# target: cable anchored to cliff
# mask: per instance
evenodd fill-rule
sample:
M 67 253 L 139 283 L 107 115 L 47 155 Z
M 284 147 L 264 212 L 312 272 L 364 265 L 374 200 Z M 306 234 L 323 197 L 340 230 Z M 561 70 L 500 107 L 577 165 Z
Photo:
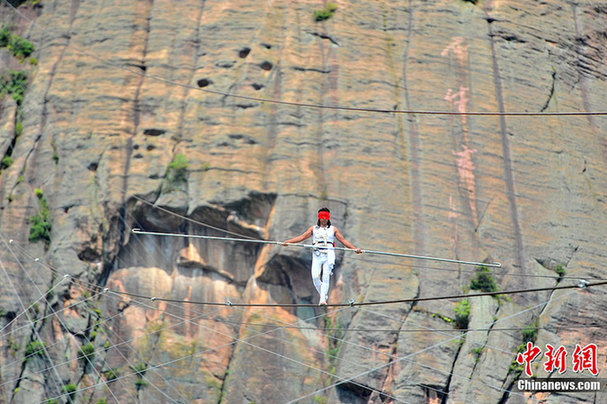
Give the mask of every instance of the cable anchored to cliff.
M 196 87 L 192 85 L 182 83 L 144 72 L 112 62 L 92 54 L 71 44 L 67 45 L 78 53 L 91 57 L 101 62 L 118 68 L 130 73 L 167 84 L 209 94 L 219 95 L 223 97 L 228 97 L 250 101 L 296 107 L 333 110 L 387 114 L 421 115 L 438 116 L 509 116 L 528 117 L 551 116 L 607 116 L 607 111 L 579 111 L 545 112 L 514 111 L 510 112 L 502 111 L 459 111 L 398 109 L 380 108 L 356 107 L 341 105 L 331 105 L 308 103 L 242 95 L 229 92 Z
M 170 85 L 204 93 L 245 100 L 258 102 L 297 107 L 336 110 L 355 112 L 363 112 L 387 114 L 427 115 L 432 116 L 496 116 L 530 117 L 551 116 L 607 116 L 607 111 L 582 111 L 542 112 L 516 111 L 509 112 L 505 111 L 456 111 L 426 110 L 356 107 L 341 105 L 330 105 L 300 102 L 250 96 L 206 88 L 202 88 L 162 77 L 105 59 L 72 44 L 68 42 L 67 46 L 78 53 L 95 59 L 104 64 L 112 66 L 132 74 Z M 3 1 L 23 18 L 31 23 L 34 21 L 22 13 L 7 0 Z
M 421 297 L 393 300 L 369 302 L 355 302 L 351 300 L 345 303 L 327 304 L 327 306 L 340 307 L 346 307 L 409 303 L 422 301 L 443 300 L 451 300 L 483 296 L 489 296 L 506 295 L 547 291 L 553 291 L 563 289 L 585 289 L 596 286 L 607 285 L 607 280 L 603 279 L 596 282 L 589 282 L 585 279 L 581 279 L 575 284 L 539 288 L 511 290 L 488 292 L 482 292 L 470 294 L 463 294 L 440 296 Z M 110 292 L 119 295 L 128 296 L 134 298 L 149 300 L 152 302 L 161 302 L 216 306 L 239 307 L 319 307 L 315 304 L 246 303 L 233 302 L 228 299 L 223 302 L 211 302 L 171 299 L 154 296 L 143 295 L 122 291 L 112 290 L 72 277 L 72 281 L 94 290 L 104 293 Z M 59 276 L 64 274 L 48 265 L 44 265 Z M 143 234 L 148 233 L 155 234 L 152 232 L 143 232 L 138 229 L 133 229 L 133 233 L 139 233 Z M 244 240 L 247 241 L 257 241 L 262 242 L 266 240 Z M 221 237 L 211 237 L 214 239 L 226 239 Z M 13 240 L 9 240 L 9 246 Z M 185 235 L 174 235 L 183 237 Z M 278 243 L 276 242 L 270 241 L 270 243 Z
M 260 240 L 253 237 L 232 231 L 215 226 L 209 224 L 180 214 L 158 205 L 136 195 L 131 196 L 137 200 L 153 208 L 197 225 L 215 230 L 241 238 Z M 569 279 L 579 280 L 579 277 L 554 274 L 556 275 L 547 275 L 531 274 L 509 273 L 508 276 L 515 277 L 537 278 L 560 279 L 562 280 Z M 417 266 L 410 264 L 402 264 L 400 263 L 396 265 L 404 265 L 413 268 L 418 268 L 424 270 L 453 271 L 452 269 L 439 267 L 421 266 Z M 475 272 L 475 269 L 461 269 L 460 272 Z M 602 280 L 602 278 L 594 277 L 588 277 L 585 279 L 596 280 Z M 380 261 L 366 260 L 368 262 L 384 264 Z
M 146 235 L 170 237 L 182 237 L 226 241 L 243 242 L 280 245 L 285 245 L 283 242 L 268 240 L 249 239 L 226 237 L 199 235 L 194 235 L 174 233 L 154 232 L 144 231 L 138 228 L 133 228 L 131 233 Z M 455 263 L 465 265 L 470 265 L 492 267 L 502 267 L 501 263 L 497 262 L 489 263 L 469 261 L 410 254 L 388 252 L 372 250 L 362 250 L 362 253 L 378 255 L 383 255 L 407 258 L 428 260 Z M 314 249 L 316 246 L 310 244 L 296 243 L 289 243 L 286 245 L 291 246 Z M 343 247 L 329 247 L 329 249 L 347 251 L 357 251 L 352 249 Z
M 178 363 L 179 360 L 183 360 L 197 356 L 202 355 L 210 351 L 214 351 L 220 348 L 233 343 L 227 343 L 214 347 L 205 349 L 204 351 L 196 351 L 192 353 L 188 353 L 187 355 L 172 360 L 168 362 L 160 363 L 150 363 L 147 369 L 149 371 L 156 371 L 161 368 L 170 366 L 174 364 Z M 416 352 L 410 353 L 404 356 L 388 355 L 390 362 L 387 364 L 393 363 L 397 363 L 401 361 L 405 361 L 410 360 L 411 357 L 425 351 L 427 351 L 443 344 L 451 341 L 457 338 L 461 338 L 461 331 L 466 334 L 473 331 L 480 331 L 477 329 L 472 330 L 459 330 L 457 335 L 439 343 L 431 346 L 422 350 Z M 252 335 L 242 339 L 236 339 L 234 343 L 237 342 L 243 342 L 246 340 L 250 340 L 255 337 L 259 335 L 269 335 L 269 334 L 285 328 L 299 328 L 292 325 L 299 324 L 299 318 L 298 321 L 289 323 L 281 321 L 284 325 L 279 327 L 272 328 L 272 329 L 267 331 L 256 333 L 258 332 L 253 333 Z M 185 317 L 176 316 L 170 311 L 172 310 L 167 310 L 167 315 L 190 323 L 200 327 L 204 327 L 204 326 Z M 284 356 L 269 349 L 266 349 L 257 345 L 246 343 L 253 348 L 259 349 L 263 349 L 267 353 L 276 355 L 287 360 L 292 360 L 287 357 L 286 359 Z M 150 305 L 145 302 L 136 300 L 132 302 L 138 304 L 138 306 L 156 310 L 163 310 Z M 135 339 L 133 338 L 127 341 L 122 341 L 118 344 L 113 344 L 107 347 L 103 349 L 116 349 L 120 345 L 132 342 L 131 341 Z M 83 391 L 94 388 L 96 386 L 101 386 L 106 385 L 104 379 L 100 378 L 104 383 L 99 383 L 93 386 L 88 386 L 84 388 L 77 390 L 79 391 Z M 121 378 L 125 378 L 133 375 L 138 373 L 136 372 L 132 372 L 134 373 L 122 374 L 117 378 L 112 380 L 119 382 L 120 383 Z M 354 385 L 363 385 L 354 380 L 359 376 L 349 378 L 353 380 L 347 380 L 348 382 Z M 342 341 L 345 343 L 350 343 L 350 342 L 333 336 L 327 335 L 332 339 L 336 341 Z M 502 321 L 511 317 L 519 314 L 517 313 L 505 318 L 494 320 L 492 321 Z M 213 326 L 204 328 L 212 332 L 217 333 Z M 594 285 L 587 284 L 587 285 L 582 282 L 578 285 L 580 288 Z M 306 363 L 302 362 L 296 362 L 302 366 L 312 367 Z M 64 363 L 59 364 L 55 364 L 52 366 L 57 367 L 69 363 L 69 360 Z M 162 299 L 157 299 L 149 297 L 147 298 L 153 302 Z M 561 294 L 555 298 L 562 298 L 569 294 Z M 378 370 L 375 368 L 368 371 L 365 371 L 365 373 L 369 373 Z M 118 294 L 107 289 L 103 290 L 112 294 Z M 39 262 L 44 266 L 47 266 L 42 262 L 40 260 L 34 259 L 34 261 Z M 499 329 L 492 327 L 491 326 L 488 330 L 494 331 Z M 147 330 L 145 335 L 154 334 Z M 164 327 L 169 329 L 178 325 L 174 325 L 166 327 Z M 531 310 L 532 308 L 528 308 L 519 313 Z M 10 251 L 11 241 L 7 246 Z M 455 377 L 458 374 L 448 373 Z M 375 350 L 367 349 L 371 352 L 376 352 Z M 468 376 L 459 376 L 463 379 Z M 93 290 L 97 290 L 98 287 L 94 287 Z M 344 307 L 340 310 L 342 310 L 348 309 Z M 432 329 L 428 329 L 427 332 L 432 331 Z M 438 332 L 442 332 L 442 330 L 437 330 Z M 315 316 L 314 318 L 321 317 L 319 316 Z M 542 305 L 546 305 L 545 301 Z M 376 330 L 368 330 L 371 331 L 378 331 Z M 334 312 L 340 311 L 338 309 Z M 116 316 L 120 314 L 117 312 Z M 310 321 L 307 319 L 303 321 Z M 304 326 L 300 328 L 305 329 Z M 322 372 L 327 373 L 326 370 Z M 269 319 L 272 318 L 265 316 Z M 241 323 L 245 326 L 245 323 Z M 352 329 L 353 332 L 356 329 Z M 86 283 L 90 285 L 87 281 Z M 535 306 L 534 308 L 540 306 Z M 0 233 L 0 237 L 2 236 Z M 218 335 L 222 335 L 221 333 Z
M 327 304 L 326 307 L 346 307 L 380 305 L 404 303 L 410 303 L 424 301 L 451 300 L 466 298 L 485 296 L 490 296 L 507 295 L 566 289 L 585 289 L 596 286 L 607 285 L 607 280 L 591 283 L 581 279 L 577 284 L 537 288 L 474 293 L 438 296 L 421 297 L 391 300 L 368 302 L 354 302 Z M 227 299 L 225 302 L 207 302 L 162 298 L 142 295 L 119 291 L 112 291 L 113 293 L 142 299 L 148 299 L 152 301 L 160 301 L 174 303 L 182 303 L 200 305 L 238 307 L 285 307 L 289 308 L 304 307 L 318 307 L 318 305 L 309 303 L 292 303 L 288 304 L 274 303 L 241 303 L 233 302 Z

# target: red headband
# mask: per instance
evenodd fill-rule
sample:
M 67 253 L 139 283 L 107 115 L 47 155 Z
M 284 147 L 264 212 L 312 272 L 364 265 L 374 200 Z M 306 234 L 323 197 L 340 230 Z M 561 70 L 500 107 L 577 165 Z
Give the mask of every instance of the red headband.
M 330 212 L 325 211 L 321 211 L 319 212 L 318 213 L 318 219 L 323 219 L 330 220 Z

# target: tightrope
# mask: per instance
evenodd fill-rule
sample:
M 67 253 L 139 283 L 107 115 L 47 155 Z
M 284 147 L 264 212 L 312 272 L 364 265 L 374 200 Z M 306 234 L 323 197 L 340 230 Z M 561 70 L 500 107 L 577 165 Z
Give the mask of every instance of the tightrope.
M 225 237 L 171 233 L 156 232 L 144 231 L 138 228 L 133 228 L 132 233 L 136 234 L 171 237 L 180 237 L 227 241 L 267 244 L 280 245 L 284 245 L 284 242 L 268 240 L 248 239 Z M 433 257 L 428 256 L 389 252 L 370 250 L 360 250 L 364 253 L 368 254 L 383 255 L 436 261 L 478 266 L 495 267 L 500 268 L 502 265 L 498 262 L 488 263 Z M 319 247 L 310 244 L 296 243 L 288 243 L 287 246 L 291 246 L 314 249 Z M 328 247 L 328 249 L 348 251 L 356 251 L 358 250 L 342 247 Z
M 594 282 L 590 282 L 584 279 L 579 279 L 577 284 L 567 285 L 557 285 L 550 287 L 496 291 L 449 295 L 445 296 L 430 296 L 381 301 L 362 302 L 351 299 L 346 303 L 327 304 L 325 307 L 347 307 L 364 306 L 419 302 L 423 301 L 446 300 L 452 300 L 485 296 L 490 296 L 509 295 L 526 293 L 572 289 L 585 290 L 592 287 L 607 285 L 607 280 L 603 279 Z M 200 301 L 173 299 L 154 296 L 144 295 L 123 291 L 111 290 L 108 288 L 86 282 L 72 276 L 61 272 L 46 263 L 42 265 L 49 268 L 55 274 L 70 278 L 74 282 L 104 294 L 110 292 L 117 295 L 127 296 L 133 298 L 148 300 L 152 302 L 165 302 L 196 305 L 209 306 L 246 307 L 273 307 L 277 308 L 284 307 L 292 308 L 301 307 L 318 307 L 318 305 L 309 303 L 290 303 L 286 304 L 276 303 L 247 303 L 233 302 L 226 298 L 224 302 Z M 14 243 L 12 239 L 8 241 L 7 247 L 10 249 L 10 245 Z M 0 232 L 0 240 L 6 242 Z M 142 231 L 139 229 L 134 229 L 136 233 Z M 33 261 L 40 262 L 38 258 Z

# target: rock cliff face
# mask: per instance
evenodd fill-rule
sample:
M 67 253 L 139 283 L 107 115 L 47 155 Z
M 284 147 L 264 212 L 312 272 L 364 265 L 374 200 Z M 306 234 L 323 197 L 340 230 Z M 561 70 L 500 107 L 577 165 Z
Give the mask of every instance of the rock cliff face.
M 601 314 L 607 309 L 606 286 L 469 298 L 468 332 L 455 328 L 456 310 L 466 312 L 462 298 L 367 306 L 270 308 L 191 304 L 182 302 L 317 303 L 309 272 L 310 250 L 272 245 L 134 234 L 132 228 L 163 232 L 282 240 L 298 235 L 315 222 L 317 208 L 330 207 L 333 222 L 352 243 L 361 248 L 504 264 L 489 274 L 499 290 L 561 286 L 606 278 L 607 119 L 605 115 L 557 115 L 553 113 L 607 111 L 607 8 L 601 1 L 466 0 L 336 1 L 337 8 L 329 19 L 315 22 L 314 11 L 330 5 L 320 1 L 183 0 L 83 1 L 5 2 L 0 8 L 0 21 L 35 46 L 34 60 L 19 60 L 5 47 L 0 52 L 3 73 L 26 70 L 29 79 L 21 102 L 4 93 L 0 103 L 0 351 L 0 402 L 358 403 L 401 402 L 605 402 L 605 393 L 521 393 L 513 388 L 521 373 L 515 361 L 520 344 L 530 340 L 544 350 L 547 344 L 568 349 L 566 377 L 593 377 L 588 371 L 572 372 L 574 346 L 596 344 L 599 371 L 606 367 L 607 339 Z M 367 302 L 467 294 L 480 269 L 475 266 L 339 252 L 328 302 Z M 46 206 L 50 239 L 29 237 L 34 215 L 44 219 Z M 548 115 L 470 115 L 466 112 L 528 112 Z M 532 364 L 535 375 L 547 377 L 540 356 Z M 452 116 L 418 111 L 458 112 Z

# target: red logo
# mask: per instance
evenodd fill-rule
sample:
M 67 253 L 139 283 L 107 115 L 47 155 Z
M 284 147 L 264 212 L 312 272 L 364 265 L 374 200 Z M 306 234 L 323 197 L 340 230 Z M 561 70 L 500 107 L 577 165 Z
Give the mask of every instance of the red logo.
M 528 377 L 532 376 L 531 367 L 531 363 L 541 352 L 540 348 L 539 348 L 532 343 L 527 341 L 527 348 L 523 353 L 519 353 L 516 360 L 520 365 L 525 364 L 525 373 Z
M 598 373 L 597 364 L 597 348 L 596 344 L 590 344 L 582 348 L 577 343 L 575 350 L 573 354 L 573 372 L 581 372 L 586 369 L 590 371 L 595 377 Z
M 579 373 L 587 370 L 595 376 L 599 373 L 597 366 L 597 344 L 589 344 L 583 348 L 577 343 L 575 349 L 572 355 L 572 370 Z M 550 344 L 546 344 L 546 351 L 544 355 L 548 358 L 544 363 L 544 368 L 546 372 L 552 372 L 557 369 L 561 375 L 567 370 L 567 364 L 566 360 L 568 353 L 565 347 L 561 345 L 557 349 Z M 516 360 L 518 364 L 525 365 L 524 370 L 526 376 L 530 377 L 533 375 L 531 367 L 531 362 L 537 358 L 542 350 L 531 342 L 527 342 L 526 348 L 522 353 L 518 353 Z
M 548 359 L 544 364 L 544 368 L 548 373 L 552 372 L 555 368 L 558 369 L 560 374 L 564 373 L 566 370 L 566 360 L 567 352 L 564 346 L 560 346 L 559 348 L 555 350 L 554 347 L 549 344 L 546 344 L 547 351 L 544 355 L 548 357 Z

